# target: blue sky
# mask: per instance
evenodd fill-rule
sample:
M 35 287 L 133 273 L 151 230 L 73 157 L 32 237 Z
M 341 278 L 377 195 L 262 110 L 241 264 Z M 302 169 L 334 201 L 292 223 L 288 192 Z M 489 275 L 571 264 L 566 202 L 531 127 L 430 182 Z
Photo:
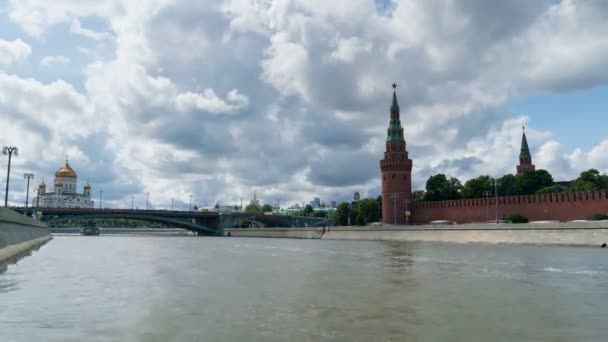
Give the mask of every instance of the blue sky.
M 526 128 L 536 166 L 550 171 L 559 180 L 572 179 L 588 167 L 608 172 L 608 142 L 604 114 L 608 100 L 608 5 L 603 0 L 577 1 L 516 0 L 493 3 L 485 0 L 443 1 L 389 0 L 199 0 L 105 0 L 18 1 L 0 0 L 0 145 L 17 145 L 22 153 L 15 159 L 12 181 L 16 189 L 23 189 L 22 172 L 34 172 L 38 183 L 43 177 L 49 182 L 68 154 L 82 186 L 88 179 L 96 195 L 102 189 L 108 206 L 130 206 L 131 196 L 142 202 L 149 191 L 154 206 L 187 206 L 190 193 L 198 204 L 236 203 L 256 192 L 263 202 L 300 203 L 319 197 L 327 201 L 350 199 L 354 191 L 370 197 L 380 194 L 380 173 L 378 161 L 382 158 L 393 82 L 400 84 L 397 90 L 410 156 L 413 160 L 413 187 L 420 190 L 429 176 L 439 172 L 465 180 L 483 174 L 498 176 L 515 172 L 523 124 Z M 26 195 L 21 190 L 10 193 L 12 203 L 21 203 Z
M 570 150 L 577 148 L 589 149 L 596 145 L 606 138 L 607 132 L 605 124 L 607 120 L 608 98 L 608 86 L 600 86 L 595 88 L 580 90 L 569 93 L 531 96 L 514 101 L 511 106 L 511 110 L 516 113 L 526 113 L 530 118 L 530 124 L 538 128 L 549 131 L 563 144 L 565 149 Z

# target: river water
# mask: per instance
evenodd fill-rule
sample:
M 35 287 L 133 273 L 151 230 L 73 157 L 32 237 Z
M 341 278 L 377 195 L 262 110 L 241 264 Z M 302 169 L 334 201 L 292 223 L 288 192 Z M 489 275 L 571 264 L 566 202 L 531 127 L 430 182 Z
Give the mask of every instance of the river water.
M 604 249 L 490 245 L 270 239 L 127 236 L 58 236 L 36 252 L 0 273 L 0 341 L 388 341 L 608 341 L 608 252 Z

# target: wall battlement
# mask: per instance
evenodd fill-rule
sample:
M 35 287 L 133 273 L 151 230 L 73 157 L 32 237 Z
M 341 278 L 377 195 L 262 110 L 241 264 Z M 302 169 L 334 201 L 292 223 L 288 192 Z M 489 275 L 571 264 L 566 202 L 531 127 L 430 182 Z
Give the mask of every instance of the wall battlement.
M 537 220 L 554 220 L 565 221 L 590 218 L 593 214 L 600 213 L 608 214 L 608 195 L 606 190 L 595 190 L 597 191 L 569 192 L 549 194 L 510 196 L 498 197 L 499 220 L 505 215 L 518 214 L 525 216 L 532 221 Z M 460 223 L 466 223 L 490 221 L 495 219 L 496 197 L 483 198 L 427 202 L 416 202 L 412 203 L 413 222 L 417 224 L 427 223 L 434 220 L 450 220 Z

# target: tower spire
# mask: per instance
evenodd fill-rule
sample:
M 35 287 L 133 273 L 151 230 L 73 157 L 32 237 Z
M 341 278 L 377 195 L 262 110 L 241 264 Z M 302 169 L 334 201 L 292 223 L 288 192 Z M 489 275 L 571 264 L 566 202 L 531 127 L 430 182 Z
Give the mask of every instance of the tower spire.
M 532 163 L 532 159 L 525 132 L 525 126 L 522 126 L 522 136 L 520 152 L 519 159 L 519 164 L 517 167 L 517 175 L 521 175 L 527 171 L 534 171 L 535 167 Z
M 394 90 L 393 93 L 392 104 L 391 108 L 397 108 L 399 107 L 396 95 L 396 92 L 397 84 L 395 83 L 394 82 L 392 86 Z
M 520 153 L 520 158 L 523 157 L 529 157 L 531 160 L 531 156 L 527 140 L 525 132 L 525 126 L 522 126 L 523 131 L 522 135 L 522 139 Z
M 400 112 L 396 94 L 397 85 L 394 82 L 392 102 L 390 109 L 390 122 L 387 131 L 386 149 L 384 153 L 384 158 L 380 162 L 380 166 L 382 177 L 382 219 L 383 223 L 398 224 L 408 223 L 409 208 L 409 204 L 411 197 L 411 180 L 412 160 L 409 159 L 400 118 Z
M 387 131 L 387 142 L 400 142 L 405 141 L 404 139 L 403 128 L 401 124 L 400 117 L 400 111 L 396 95 L 397 84 L 393 82 L 393 93 L 392 104 L 390 108 L 390 120 L 389 127 Z

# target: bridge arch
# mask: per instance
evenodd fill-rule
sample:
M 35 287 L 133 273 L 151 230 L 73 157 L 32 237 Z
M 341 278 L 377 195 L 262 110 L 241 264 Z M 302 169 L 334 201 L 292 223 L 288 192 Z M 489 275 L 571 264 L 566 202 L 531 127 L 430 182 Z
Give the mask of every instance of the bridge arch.
M 126 219 L 159 223 L 178 228 L 189 230 L 195 232 L 200 235 L 217 235 L 222 234 L 221 229 L 214 229 L 198 223 L 193 223 L 190 219 L 186 220 L 182 220 L 174 218 L 152 215 L 141 213 L 126 213 L 90 212 L 92 213 L 56 216 L 52 215 L 42 217 L 42 220 L 51 226 L 70 221 L 77 221 L 91 219 Z

